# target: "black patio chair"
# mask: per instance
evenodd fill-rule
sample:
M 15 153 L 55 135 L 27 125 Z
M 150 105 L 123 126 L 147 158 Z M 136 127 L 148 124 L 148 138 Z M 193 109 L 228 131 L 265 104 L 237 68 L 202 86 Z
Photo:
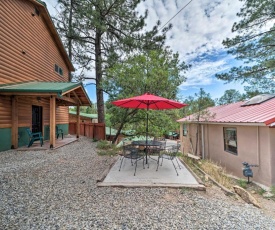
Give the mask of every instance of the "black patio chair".
M 150 146 L 149 151 L 149 156 L 154 155 L 159 155 L 161 151 L 164 151 L 166 147 L 166 142 L 165 140 L 163 141 L 155 141 L 160 144 L 155 146 Z
M 145 156 L 143 151 L 139 151 L 139 149 L 132 145 L 124 145 L 123 148 L 123 153 L 120 165 L 119 172 L 121 169 L 121 167 L 124 159 L 130 159 L 131 161 L 132 166 L 134 165 L 133 162 L 134 160 L 135 164 L 135 169 L 134 176 L 136 175 L 137 161 L 142 160 L 143 160 L 143 169 L 145 169 L 144 164 L 144 156 Z
M 63 138 L 63 130 L 61 129 L 56 125 L 56 134 L 57 140 L 60 134 L 61 134 L 62 140 Z
M 28 127 L 26 130 L 28 134 L 29 138 L 29 142 L 28 147 L 33 146 L 31 145 L 35 142 L 33 141 L 40 141 L 40 144 L 42 148 L 43 142 L 43 137 L 41 132 L 39 132 L 33 133 Z
M 157 163 L 157 167 L 156 171 L 158 171 L 159 165 L 159 163 L 161 167 L 162 166 L 163 160 L 164 159 L 171 160 L 172 163 L 174 167 L 178 177 L 178 175 L 179 175 L 176 167 L 173 161 L 175 159 L 176 159 L 179 169 L 181 169 L 181 168 L 178 161 L 176 156 L 179 151 L 180 147 L 179 143 L 178 145 L 174 145 L 172 146 L 166 147 L 166 149 L 160 152 Z M 161 165 L 160 163 L 160 159 L 162 160 Z

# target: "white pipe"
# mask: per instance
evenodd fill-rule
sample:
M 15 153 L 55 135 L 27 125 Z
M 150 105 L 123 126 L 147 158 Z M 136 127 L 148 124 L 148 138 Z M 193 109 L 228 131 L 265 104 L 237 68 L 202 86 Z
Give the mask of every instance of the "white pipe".
M 201 125 L 202 140 L 202 159 L 205 159 L 205 155 L 204 144 L 204 127 L 205 126 Z

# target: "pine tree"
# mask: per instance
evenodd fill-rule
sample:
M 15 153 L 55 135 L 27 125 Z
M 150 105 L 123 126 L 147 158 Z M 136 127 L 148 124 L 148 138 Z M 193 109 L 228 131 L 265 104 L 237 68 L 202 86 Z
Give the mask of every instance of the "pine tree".
M 264 93 L 269 92 L 274 92 L 275 82 L 274 83 L 275 63 L 275 57 L 274 53 L 275 41 L 275 29 L 274 25 L 275 11 L 275 0 L 239 0 L 244 2 L 244 4 L 237 15 L 242 19 L 238 22 L 235 22 L 232 28 L 232 32 L 239 34 L 233 38 L 228 38 L 223 41 L 223 45 L 228 49 L 228 53 L 233 55 L 238 60 L 242 61 L 242 66 L 234 67 L 227 73 L 217 74 L 217 77 L 228 82 L 237 81 L 244 83 L 248 83 L 249 86 L 245 86 L 245 90 L 251 94 L 255 91 Z
M 177 95 L 178 87 L 185 79 L 183 73 L 188 67 L 184 63 L 180 63 L 178 55 L 169 50 L 165 49 L 166 50 L 157 50 L 146 52 L 142 54 L 130 55 L 124 62 L 118 63 L 108 70 L 108 73 L 103 85 L 104 89 L 110 93 L 109 97 L 109 101 L 112 101 L 139 95 L 149 92 L 153 94 L 171 99 L 176 99 Z M 144 134 L 146 123 L 146 111 L 138 109 L 125 109 L 119 108 L 108 103 L 107 106 L 112 126 L 118 130 L 115 140 L 123 128 L 133 129 L 139 134 Z M 163 135 L 164 132 L 171 129 L 174 130 L 178 125 L 175 121 L 181 117 L 175 112 L 178 110 L 160 111 L 156 111 L 148 110 L 150 129 L 149 133 L 155 135 Z
M 61 6 L 60 17 L 65 19 L 63 28 L 67 28 L 71 25 L 68 35 L 65 32 L 65 39 L 68 40 L 68 46 L 74 41 L 73 50 L 74 60 L 84 69 L 90 71 L 94 69 L 95 73 L 94 77 L 82 75 L 78 80 L 88 79 L 95 80 L 96 88 L 98 115 L 98 122 L 104 122 L 104 102 L 102 85 L 101 84 L 106 72 L 106 69 L 122 59 L 126 53 L 135 52 L 150 47 L 150 49 L 158 48 L 164 46 L 165 32 L 172 26 L 170 25 L 159 34 L 160 21 L 152 30 L 146 32 L 142 32 L 146 26 L 145 21 L 147 14 L 141 15 L 135 10 L 141 0 L 80 0 L 76 1 L 70 0 L 71 4 L 65 4 L 66 0 L 60 0 Z M 72 20 L 70 22 L 70 16 L 72 16 Z M 57 23 L 57 26 L 61 25 Z
M 234 89 L 229 89 L 231 90 L 226 90 L 223 95 L 223 96 L 218 99 L 217 102 L 220 105 L 228 104 L 237 102 L 245 99 L 245 96 L 243 95 L 238 91 Z

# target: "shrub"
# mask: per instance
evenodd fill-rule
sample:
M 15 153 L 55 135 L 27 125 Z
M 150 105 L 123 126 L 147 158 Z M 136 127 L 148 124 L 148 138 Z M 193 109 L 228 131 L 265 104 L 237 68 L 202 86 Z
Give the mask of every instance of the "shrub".
M 99 149 L 98 154 L 99 155 L 103 156 L 104 155 L 113 156 L 118 154 L 121 150 L 121 148 L 117 148 L 116 145 L 112 144 L 105 140 L 101 140 L 99 141 L 98 141 L 97 145 L 97 149 Z
M 104 140 L 100 140 L 99 142 L 98 140 L 97 147 L 99 149 L 108 149 L 112 148 L 112 146 L 108 141 Z
M 265 189 L 261 188 L 257 191 L 259 195 L 263 195 L 266 191 Z
M 243 179 L 240 179 L 237 181 L 239 186 L 245 189 L 247 188 L 247 181 Z

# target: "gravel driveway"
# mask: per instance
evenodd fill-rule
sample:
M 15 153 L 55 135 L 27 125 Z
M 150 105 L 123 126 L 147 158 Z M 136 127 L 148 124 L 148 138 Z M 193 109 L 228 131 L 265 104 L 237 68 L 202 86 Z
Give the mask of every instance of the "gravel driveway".
M 95 181 L 112 162 L 112 157 L 97 156 L 95 148 L 96 144 L 85 138 L 81 137 L 79 141 L 52 151 L 37 151 L 21 152 L 12 150 L 0 153 L 0 229 L 138 229 L 275 229 L 275 220 L 265 214 L 259 209 L 227 197 L 216 187 L 208 188 L 206 192 L 187 190 L 160 188 L 116 188 L 108 187 L 98 188 Z

